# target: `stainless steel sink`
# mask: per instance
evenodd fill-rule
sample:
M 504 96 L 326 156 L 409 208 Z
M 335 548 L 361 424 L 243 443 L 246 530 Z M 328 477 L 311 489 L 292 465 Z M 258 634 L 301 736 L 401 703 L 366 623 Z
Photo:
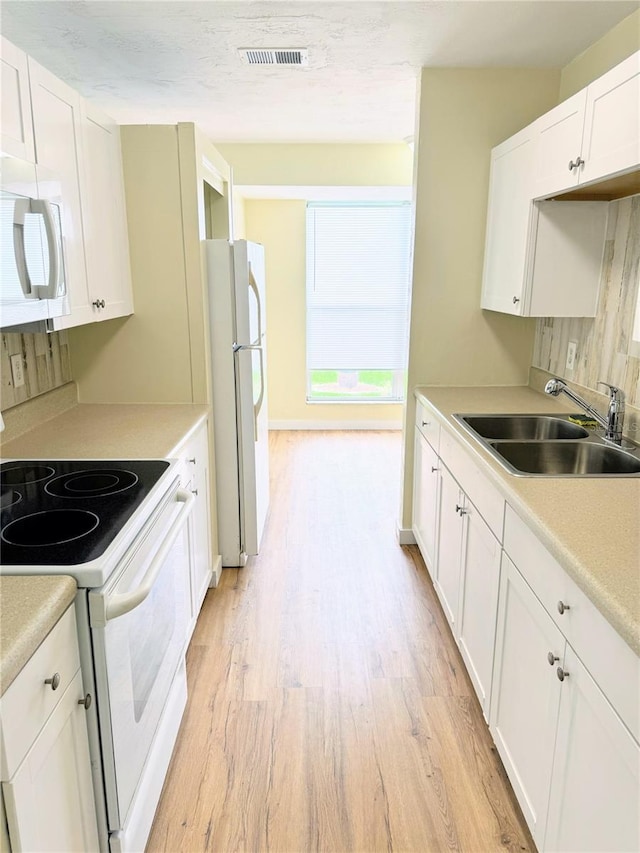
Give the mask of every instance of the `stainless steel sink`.
M 464 424 L 483 438 L 488 439 L 517 440 L 531 440 L 580 439 L 589 437 L 589 433 L 586 429 L 563 418 L 544 415 L 459 415 L 455 418 Z
M 622 450 L 604 444 L 576 441 L 558 441 L 504 442 L 494 441 L 489 444 L 494 450 L 514 472 L 532 475 L 557 476 L 603 476 L 640 475 L 640 459 Z
M 569 421 L 569 415 L 527 414 L 456 414 L 452 417 L 471 435 L 485 447 L 507 471 L 517 476 L 540 477 L 640 477 L 640 448 L 630 445 L 629 452 L 603 439 L 601 430 L 588 430 Z

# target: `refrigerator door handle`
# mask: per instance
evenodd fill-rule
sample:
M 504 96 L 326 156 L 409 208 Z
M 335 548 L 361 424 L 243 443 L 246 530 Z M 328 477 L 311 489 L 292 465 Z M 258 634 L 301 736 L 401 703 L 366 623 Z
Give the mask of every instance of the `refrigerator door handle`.
M 239 344 L 234 342 L 232 346 L 234 354 L 240 351 L 249 350 L 256 350 L 262 352 L 263 348 L 263 344 L 255 344 L 245 345 Z
M 258 417 L 261 410 L 264 399 L 265 387 L 264 367 L 263 348 L 260 346 L 256 348 L 259 350 L 260 374 L 260 392 L 257 400 L 254 404 L 254 439 L 257 444 L 258 441 Z
M 252 271 L 251 265 L 249 262 L 248 276 L 249 286 L 253 291 L 256 299 L 258 316 L 258 340 L 261 340 L 263 336 L 262 323 L 262 310 L 259 289 Z

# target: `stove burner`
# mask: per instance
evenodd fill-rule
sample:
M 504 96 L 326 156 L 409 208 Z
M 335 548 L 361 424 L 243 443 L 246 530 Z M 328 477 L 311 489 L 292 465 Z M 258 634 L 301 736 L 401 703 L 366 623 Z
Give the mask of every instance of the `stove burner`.
M 4 510 L 14 505 L 22 500 L 22 494 L 14 489 L 6 489 L 2 488 L 0 492 L 0 509 Z
M 2 484 L 6 486 L 24 485 L 39 482 L 48 478 L 55 474 L 55 469 L 49 466 L 39 465 L 28 464 L 24 465 L 18 465 L 7 468 L 3 468 L 1 474 Z
M 45 491 L 52 496 L 70 498 L 83 498 L 105 496 L 128 490 L 138 482 L 138 476 L 131 471 L 112 469 L 105 469 L 93 470 L 89 470 L 62 475 L 51 480 L 45 485 Z
M 1 532 L 1 538 L 9 544 L 27 547 L 39 547 L 63 544 L 83 537 L 94 530 L 99 525 L 99 517 L 92 512 L 76 509 L 53 509 L 24 516 L 6 525 Z

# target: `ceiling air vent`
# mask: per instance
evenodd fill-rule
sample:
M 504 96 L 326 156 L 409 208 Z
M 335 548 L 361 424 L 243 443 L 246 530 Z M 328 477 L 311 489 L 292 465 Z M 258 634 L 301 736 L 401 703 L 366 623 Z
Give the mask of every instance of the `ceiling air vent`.
M 268 49 L 270 48 L 244 48 L 239 50 L 240 55 L 247 64 L 252 65 L 308 66 L 308 49 L 288 48 Z

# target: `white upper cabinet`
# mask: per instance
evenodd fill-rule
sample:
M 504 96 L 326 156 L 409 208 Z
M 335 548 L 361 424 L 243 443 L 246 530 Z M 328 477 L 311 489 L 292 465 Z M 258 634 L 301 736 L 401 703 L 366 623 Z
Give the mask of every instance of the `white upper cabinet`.
M 131 314 L 133 310 L 128 240 L 119 128 L 110 118 L 85 101 L 82 106 L 82 121 L 85 188 L 83 210 L 83 219 L 89 290 L 89 300 L 82 310 L 89 312 L 86 321 L 110 319 Z M 73 325 L 80 323 L 73 316 Z
M 575 188 L 578 184 L 580 176 L 582 141 L 587 92 L 582 90 L 547 113 L 536 122 L 537 142 L 534 196 L 541 197 Z
M 581 158 L 585 161 L 581 166 L 580 184 L 587 183 L 637 168 L 640 164 L 640 52 L 637 52 L 587 87 L 586 108 Z
M 523 313 L 523 293 L 527 268 L 527 247 L 531 240 L 531 220 L 534 212 L 532 202 L 532 179 L 535 160 L 535 133 L 533 125 L 520 132 L 492 150 L 482 297 L 481 306 L 486 309 L 519 315 Z
M 34 142 L 30 100 L 27 55 L 5 39 L 1 38 L 1 106 L 1 149 L 3 153 L 34 163 Z
M 611 182 L 606 185 L 608 194 L 598 197 L 609 199 L 633 192 L 633 182 L 618 176 L 640 169 L 640 51 L 492 150 L 481 308 L 522 316 L 591 317 L 596 313 L 606 226 L 607 201 L 586 201 L 598 196 L 595 185 L 616 177 L 618 185 L 613 191 Z M 544 201 L 562 195 L 562 201 Z M 581 192 L 588 185 L 588 196 Z M 577 200 L 578 189 L 584 198 Z
M 88 322 L 91 318 L 84 315 L 84 309 L 88 302 L 88 283 L 86 267 L 81 195 L 82 137 L 81 100 L 79 94 L 29 57 L 29 71 L 38 174 L 39 181 L 45 173 L 43 169 L 56 177 L 61 183 L 63 226 L 63 242 L 65 273 L 72 315 L 53 320 L 56 329 L 81 322 Z
M 538 129 L 538 143 L 535 192 L 536 198 L 543 198 L 619 175 L 637 169 L 640 164 L 640 52 L 633 55 L 582 90 L 540 118 L 535 124 Z
M 73 89 L 3 38 L 2 43 L 2 152 L 36 164 L 38 184 L 53 180 L 59 184 L 63 215 L 63 251 L 70 315 L 49 320 L 49 328 L 56 330 L 130 314 L 133 310 L 128 240 L 119 130 L 116 124 L 86 101 Z

